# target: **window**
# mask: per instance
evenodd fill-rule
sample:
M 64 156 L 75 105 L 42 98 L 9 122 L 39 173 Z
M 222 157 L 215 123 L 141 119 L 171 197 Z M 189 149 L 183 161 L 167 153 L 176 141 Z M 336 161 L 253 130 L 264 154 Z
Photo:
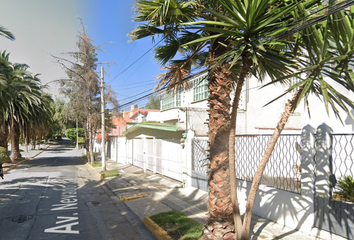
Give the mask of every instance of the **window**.
M 296 77 L 292 77 L 290 80 L 290 87 L 294 86 L 294 85 L 299 83 L 301 80 L 300 79 Z M 291 91 L 293 92 L 297 92 L 295 91 L 299 90 L 299 86 L 295 88 Z
M 182 92 L 178 91 L 174 94 L 175 93 L 171 92 L 162 96 L 162 110 L 172 109 L 171 108 L 182 106 L 181 105 L 181 93 Z
M 209 95 L 208 82 L 207 76 L 201 76 L 203 77 L 199 77 L 193 81 L 193 101 L 198 101 L 206 99 L 208 96 Z

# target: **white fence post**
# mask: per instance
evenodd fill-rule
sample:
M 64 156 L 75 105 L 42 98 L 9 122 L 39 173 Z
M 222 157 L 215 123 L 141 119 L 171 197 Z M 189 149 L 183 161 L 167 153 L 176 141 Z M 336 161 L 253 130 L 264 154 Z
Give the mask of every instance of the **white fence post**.
M 316 169 L 316 196 L 320 196 L 326 198 L 331 198 L 332 194 L 332 188 L 334 187 L 332 181 L 332 151 L 332 134 L 333 130 L 327 125 L 323 123 L 317 128 L 316 135 L 316 153 L 315 157 Z
M 148 147 L 147 146 L 147 139 L 148 138 L 144 137 L 142 139 L 143 143 L 142 141 L 143 147 L 143 169 L 145 173 L 147 169 L 147 164 L 148 160 L 147 151 Z
M 314 211 L 314 200 L 315 170 L 315 134 L 316 130 L 310 125 L 306 125 L 302 130 L 301 135 L 301 167 L 300 165 L 301 173 L 301 194 L 308 206 L 304 207 L 306 216 L 304 224 L 302 224 L 307 231 L 311 231 L 315 218 Z
M 156 173 L 157 163 L 157 148 L 156 139 L 154 136 L 153 141 L 153 172 Z
M 184 165 L 183 174 L 184 187 L 188 187 L 192 186 L 192 153 L 192 141 L 194 137 L 195 136 L 194 131 L 189 130 L 187 133 L 187 136 L 185 142 L 185 146 L 186 156 Z
M 314 194 L 315 172 L 315 148 L 314 150 L 315 142 L 315 130 L 311 125 L 307 125 L 302 129 L 301 138 L 301 191 L 301 195 L 313 198 Z

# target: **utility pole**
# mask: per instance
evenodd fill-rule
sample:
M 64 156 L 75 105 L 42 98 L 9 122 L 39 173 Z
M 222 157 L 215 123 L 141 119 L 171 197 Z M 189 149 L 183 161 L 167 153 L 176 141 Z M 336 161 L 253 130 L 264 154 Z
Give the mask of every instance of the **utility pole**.
M 106 171 L 105 151 L 105 109 L 104 90 L 104 79 L 103 66 L 101 66 L 101 123 L 102 121 L 101 130 L 101 137 L 102 135 L 101 142 L 101 151 L 102 167 L 102 171 Z

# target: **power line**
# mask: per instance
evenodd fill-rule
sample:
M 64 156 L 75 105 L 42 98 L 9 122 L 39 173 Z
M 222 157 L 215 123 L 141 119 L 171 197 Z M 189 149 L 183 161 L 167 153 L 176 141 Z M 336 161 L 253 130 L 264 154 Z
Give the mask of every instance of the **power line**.
M 148 92 L 149 92 L 153 89 L 148 89 L 150 90 L 147 90 L 143 92 L 137 94 L 132 97 L 128 97 L 120 100 L 121 101 L 128 99 L 130 99 L 145 93 Z
M 163 38 L 158 42 L 142 55 L 136 60 L 127 67 L 112 79 L 109 81 L 107 82 L 109 83 L 111 82 L 121 75 L 136 63 L 141 59 L 153 49 L 161 42 L 165 39 Z
M 345 1 L 337 4 L 333 6 L 327 6 L 320 9 L 316 11 L 312 12 L 309 15 L 296 20 L 290 24 L 290 23 L 286 26 L 290 26 L 295 23 L 300 22 L 316 14 L 321 11 L 323 11 L 327 9 L 329 9 L 327 13 L 324 14 L 324 15 L 314 19 L 311 19 L 314 21 L 309 21 L 304 23 L 304 24 L 297 26 L 290 30 L 285 33 L 273 36 L 272 39 L 279 39 L 284 38 L 311 26 L 325 20 L 331 15 L 339 11 L 349 7 L 354 4 L 354 0 L 349 0 L 351 1 Z M 154 93 L 150 93 L 141 97 L 124 104 L 120 105 L 119 108 L 125 107 L 133 103 L 158 93 L 166 89 L 167 85 Z M 185 79 L 168 87 L 172 87 L 178 84 L 180 84 L 189 79 L 190 78 L 185 78 Z M 160 43 L 164 38 L 162 38 L 156 45 L 152 47 L 149 51 Z M 135 62 L 125 69 L 122 73 L 130 67 L 136 62 L 135 60 Z M 252 41 L 253 42 L 257 41 L 260 38 L 262 38 L 262 36 Z M 281 28 L 280 28 L 273 31 L 274 32 L 281 30 Z M 252 89 L 248 89 L 247 91 L 251 90 Z M 284 28 L 284 26 L 281 27 Z

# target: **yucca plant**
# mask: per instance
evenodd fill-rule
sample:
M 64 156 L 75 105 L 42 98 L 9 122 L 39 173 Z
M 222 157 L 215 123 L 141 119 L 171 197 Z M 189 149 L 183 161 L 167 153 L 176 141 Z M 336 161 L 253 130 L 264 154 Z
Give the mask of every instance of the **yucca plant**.
M 338 191 L 335 192 L 336 195 L 339 196 L 340 199 L 345 201 L 352 202 L 354 203 L 354 180 L 352 176 L 345 176 L 339 180 L 336 187 L 337 187 Z

